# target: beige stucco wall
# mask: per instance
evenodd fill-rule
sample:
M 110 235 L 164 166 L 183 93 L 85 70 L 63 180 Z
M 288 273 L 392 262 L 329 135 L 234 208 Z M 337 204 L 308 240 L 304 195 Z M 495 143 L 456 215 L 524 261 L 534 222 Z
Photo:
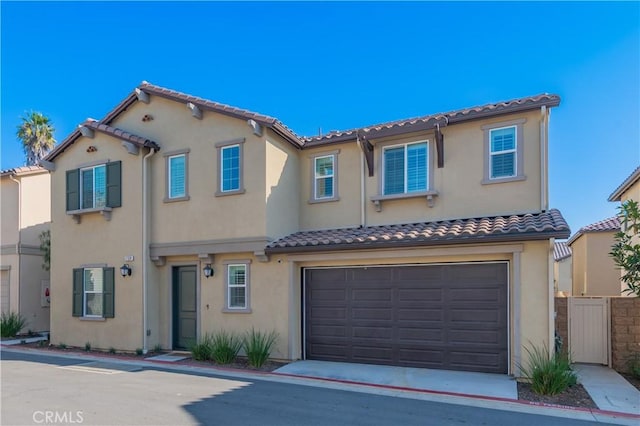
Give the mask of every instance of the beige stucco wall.
M 554 288 L 556 292 L 559 291 L 564 292 L 566 296 L 571 295 L 573 290 L 572 275 L 572 257 L 570 256 L 559 261 L 554 261 Z
M 589 232 L 578 237 L 571 245 L 573 261 L 572 275 L 573 283 L 573 295 L 580 296 L 620 296 L 621 290 L 620 273 L 609 254 L 614 243 L 614 232 Z
M 55 344 L 64 343 L 68 345 L 82 346 L 89 341 L 93 347 L 107 349 L 111 347 L 132 350 L 142 346 L 142 231 L 141 198 L 142 155 L 136 156 L 128 154 L 118 141 L 108 136 L 96 132 L 95 138 L 81 138 L 56 159 L 56 169 L 52 174 L 53 189 L 51 238 L 52 242 L 51 265 L 51 342 Z M 109 221 L 99 213 L 82 214 L 80 223 L 76 223 L 72 217 L 66 214 L 66 170 L 77 168 L 89 162 L 105 162 L 122 160 L 122 207 L 114 208 Z M 78 319 L 72 316 L 73 269 L 93 265 L 115 267 L 115 317 L 102 321 Z M 131 277 L 121 278 L 119 271 L 125 256 L 134 256 L 134 261 L 129 261 L 133 271 Z M 92 153 L 86 152 L 89 146 L 97 147 L 97 151 Z
M 361 203 L 364 202 L 366 213 L 365 224 L 374 225 L 488 216 L 541 211 L 540 130 L 541 112 L 533 111 L 486 120 L 482 120 L 453 125 L 443 128 L 444 138 L 444 168 L 437 168 L 437 158 L 433 131 L 415 133 L 399 137 L 374 140 L 374 176 L 365 178 L 365 197 L 362 201 L 360 180 L 361 172 L 361 151 L 354 142 L 306 149 L 302 152 L 300 174 L 301 184 L 301 228 L 306 229 L 318 229 L 359 225 L 361 221 Z M 382 201 L 382 211 L 378 212 L 370 198 L 380 194 L 381 164 L 382 146 L 389 142 L 405 143 L 429 140 L 429 163 L 432 179 L 429 189 L 437 191 L 434 207 L 428 207 L 425 197 Z M 484 176 L 484 132 L 481 126 L 506 122 L 518 119 L 527 119 L 523 126 L 523 134 L 524 166 L 525 180 L 505 183 L 482 184 Z M 338 180 L 340 201 L 310 204 L 312 167 L 311 156 L 338 150 Z
M 1 225 L 0 242 L 1 257 L 0 266 L 5 272 L 5 277 L 9 282 L 9 310 L 22 315 L 27 322 L 23 330 L 44 331 L 49 330 L 49 306 L 43 306 L 42 295 L 42 280 L 49 280 L 49 272 L 43 269 L 43 257 L 40 247 L 40 234 L 49 229 L 51 218 L 50 174 L 44 170 L 19 170 L 11 176 L 20 183 L 13 182 L 8 174 L 0 177 L 0 221 Z
M 640 180 L 638 180 L 635 184 L 630 187 L 622 194 L 621 195 L 621 202 L 624 202 L 630 199 L 632 199 L 636 201 L 640 201 Z

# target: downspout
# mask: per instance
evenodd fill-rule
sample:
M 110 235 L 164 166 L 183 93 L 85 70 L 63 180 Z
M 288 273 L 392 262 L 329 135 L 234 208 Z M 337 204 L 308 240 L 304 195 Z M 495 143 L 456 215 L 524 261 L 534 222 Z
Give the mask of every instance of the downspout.
M 549 207 L 548 204 L 548 132 L 547 125 L 548 113 L 546 105 L 541 106 L 540 135 L 540 150 L 541 172 L 541 181 L 540 179 L 541 187 L 541 211 L 547 211 Z
M 21 239 L 22 223 L 21 212 L 22 208 L 21 195 L 21 182 L 17 179 L 16 179 L 14 174 L 10 174 L 9 178 L 18 185 L 18 240 L 16 246 L 18 280 L 17 278 L 18 301 L 17 312 L 20 313 L 21 311 L 21 290 L 20 286 L 21 272 Z M 11 312 L 11 302 L 9 299 L 9 306 Z
M 548 329 L 549 349 L 549 355 L 553 356 L 555 352 L 555 296 L 553 278 L 553 257 L 555 238 L 551 238 L 549 241 L 548 264 L 548 299 L 549 325 Z
M 148 223 L 148 202 L 149 192 L 147 187 L 148 175 L 147 177 L 148 169 L 148 159 L 155 154 L 156 150 L 152 147 L 150 151 L 143 159 L 143 175 L 142 188 L 143 194 L 142 217 L 142 269 L 143 291 L 143 342 L 142 346 L 143 354 L 147 354 L 148 350 L 147 335 L 147 330 L 148 326 L 147 321 L 147 289 L 148 273 L 147 268 L 149 258 Z
M 362 143 L 358 135 L 357 140 L 357 144 L 360 151 L 360 199 L 361 203 L 360 210 L 360 227 L 366 227 L 366 217 L 365 194 L 365 155 L 363 149 Z

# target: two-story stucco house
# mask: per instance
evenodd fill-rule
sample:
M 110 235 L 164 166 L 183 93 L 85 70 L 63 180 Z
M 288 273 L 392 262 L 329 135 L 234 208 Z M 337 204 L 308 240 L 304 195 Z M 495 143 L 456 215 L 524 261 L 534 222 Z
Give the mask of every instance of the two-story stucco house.
M 29 330 L 41 332 L 49 330 L 49 272 L 43 268 L 44 254 L 40 247 L 40 235 L 49 229 L 51 218 L 51 189 L 49 172 L 41 167 L 33 166 L 24 166 L 0 172 L 0 221 L 1 225 L 0 236 L 0 309 L 2 313 L 18 313 L 27 320 L 23 332 Z
M 131 350 L 159 345 L 175 349 L 187 348 L 207 331 L 222 330 L 241 332 L 254 328 L 279 334 L 273 358 L 327 360 L 516 374 L 526 345 L 553 341 L 553 239 L 569 237 L 569 228 L 559 212 L 548 207 L 547 153 L 550 109 L 560 104 L 559 96 L 547 94 L 313 137 L 300 137 L 277 119 L 170 90 L 143 82 L 101 121 L 87 120 L 47 156 L 45 164 L 52 172 L 53 204 L 52 251 L 52 342 Z

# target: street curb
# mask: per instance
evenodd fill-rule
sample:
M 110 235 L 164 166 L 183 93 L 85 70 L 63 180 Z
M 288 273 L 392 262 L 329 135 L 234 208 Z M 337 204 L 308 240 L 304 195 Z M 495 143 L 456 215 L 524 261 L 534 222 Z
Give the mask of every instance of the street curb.
M 593 416 L 595 421 L 597 416 L 602 416 L 609 419 L 619 419 L 640 420 L 640 415 L 622 412 L 534 402 L 507 398 L 422 389 L 362 382 L 340 379 L 308 376 L 286 373 L 268 372 L 198 364 L 189 361 L 179 364 L 175 362 L 159 360 L 139 359 L 133 359 L 127 356 L 91 354 L 59 351 L 55 349 L 21 348 L 11 345 L 0 344 L 2 351 L 21 353 L 46 355 L 60 358 L 75 359 L 98 360 L 102 361 L 109 360 L 115 363 L 124 363 L 150 367 L 161 366 L 170 370 L 188 372 L 197 372 L 201 370 L 209 373 L 248 379 L 290 378 L 307 382 L 322 382 L 355 386 L 388 391 L 445 397 L 450 397 L 488 403 L 504 403 L 539 410 L 538 414 L 565 417 L 570 413 L 579 413 Z M 491 405 L 490 408 L 511 411 L 507 407 Z

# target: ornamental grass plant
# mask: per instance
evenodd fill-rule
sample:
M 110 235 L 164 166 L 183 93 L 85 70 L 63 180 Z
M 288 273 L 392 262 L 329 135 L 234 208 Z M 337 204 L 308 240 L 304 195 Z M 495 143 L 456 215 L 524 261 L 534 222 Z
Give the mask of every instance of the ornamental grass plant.
M 542 395 L 554 395 L 564 392 L 568 387 L 577 384 L 577 377 L 575 373 L 571 368 L 570 356 L 558 352 L 551 355 L 547 345 L 543 344 L 542 346 L 527 348 L 525 350 L 529 356 L 529 363 L 525 366 L 519 366 L 525 378 L 530 381 L 532 390 L 536 393 Z

